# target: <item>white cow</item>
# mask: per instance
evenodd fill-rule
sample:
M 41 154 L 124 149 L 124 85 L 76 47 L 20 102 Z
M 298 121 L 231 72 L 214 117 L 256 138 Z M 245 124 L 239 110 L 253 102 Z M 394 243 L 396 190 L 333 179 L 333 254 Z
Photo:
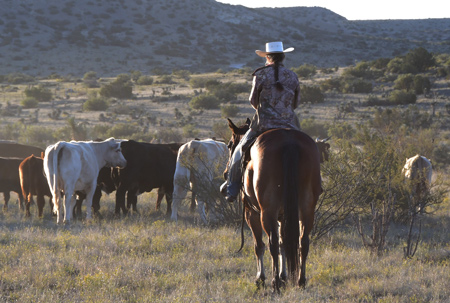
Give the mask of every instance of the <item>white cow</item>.
M 205 212 L 205 203 L 212 203 L 211 198 L 215 196 L 210 193 L 219 187 L 214 185 L 214 180 L 224 171 L 228 157 L 228 149 L 225 143 L 220 142 L 210 139 L 205 140 L 193 140 L 183 145 L 179 149 L 177 158 L 176 169 L 174 175 L 174 181 L 173 202 L 171 219 L 176 221 L 178 208 L 182 200 L 184 199 L 189 188 L 195 193 L 198 211 L 203 222 L 207 225 L 207 220 Z M 213 212 L 213 207 L 210 207 L 210 213 Z
M 92 200 L 97 184 L 97 179 L 100 169 L 105 166 L 112 167 L 126 167 L 126 161 L 122 154 L 120 144 L 113 138 L 101 142 L 83 141 L 59 142 L 46 148 L 44 160 L 44 171 L 53 197 L 54 211 L 57 215 L 57 223 L 60 223 L 62 218 L 62 212 L 60 200 L 62 194 L 64 194 L 64 222 L 69 223 L 72 217 L 72 211 L 75 204 L 74 191 L 80 191 L 86 193 L 87 219 L 91 219 L 91 210 Z
M 405 179 L 410 182 L 411 190 L 411 197 L 415 198 L 416 201 L 422 204 L 422 200 L 424 196 L 429 190 L 431 185 L 432 177 L 432 165 L 430 160 L 423 156 L 418 154 L 413 157 L 406 159 L 406 162 L 402 170 L 402 174 L 404 175 Z M 423 210 L 423 205 L 418 206 Z

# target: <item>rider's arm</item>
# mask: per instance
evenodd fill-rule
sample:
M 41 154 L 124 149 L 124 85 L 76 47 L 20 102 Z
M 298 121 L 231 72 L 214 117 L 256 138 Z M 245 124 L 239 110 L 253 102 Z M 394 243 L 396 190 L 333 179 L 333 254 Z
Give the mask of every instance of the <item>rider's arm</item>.
M 249 98 L 249 100 L 251 104 L 254 109 L 258 109 L 257 108 L 259 101 L 259 92 L 257 82 L 257 78 L 255 75 L 253 78 L 252 89 Z

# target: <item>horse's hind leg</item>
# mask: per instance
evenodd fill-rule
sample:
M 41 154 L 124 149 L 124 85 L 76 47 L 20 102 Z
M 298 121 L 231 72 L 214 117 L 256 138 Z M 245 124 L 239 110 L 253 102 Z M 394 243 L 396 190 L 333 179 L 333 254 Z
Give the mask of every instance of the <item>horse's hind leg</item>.
M 280 252 L 279 247 L 278 224 L 277 219 L 273 215 L 262 213 L 261 220 L 265 231 L 269 238 L 269 245 L 270 251 L 272 258 L 272 275 L 273 277 L 272 284 L 274 291 L 278 292 L 281 285 L 281 280 L 278 274 L 279 272 L 279 254 Z
M 280 249 L 279 260 L 280 264 L 279 265 L 280 269 L 279 276 L 283 285 L 285 285 L 287 281 L 287 273 L 286 262 L 286 258 L 283 241 L 282 237 L 280 236 L 280 242 L 279 240 L 280 245 Z M 280 222 L 279 229 L 279 234 L 281 235 L 282 225 Z
M 309 246 L 310 242 L 309 238 L 309 234 L 312 229 L 313 224 L 312 219 L 303 218 L 301 227 L 302 225 L 303 232 L 301 232 L 301 264 L 299 277 L 298 284 L 301 287 L 305 287 L 306 283 L 306 262 L 309 250 Z M 313 216 L 309 218 L 313 218 L 315 216 L 311 215 Z
M 253 210 L 245 209 L 245 215 L 246 221 L 252 232 L 254 241 L 254 249 L 257 261 L 257 267 L 256 284 L 258 287 L 265 286 L 265 278 L 266 280 L 263 261 L 263 259 L 265 249 L 265 245 L 262 239 L 263 230 L 261 225 L 260 218 L 259 214 Z

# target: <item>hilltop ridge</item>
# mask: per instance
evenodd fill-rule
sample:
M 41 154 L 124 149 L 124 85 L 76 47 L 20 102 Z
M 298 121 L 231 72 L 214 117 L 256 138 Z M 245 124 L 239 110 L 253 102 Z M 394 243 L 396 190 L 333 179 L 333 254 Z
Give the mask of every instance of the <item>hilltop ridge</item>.
M 356 61 L 367 60 L 404 54 L 409 50 L 421 46 L 431 52 L 450 53 L 450 19 L 398 20 L 350 21 L 327 9 L 318 7 L 268 8 L 252 9 L 237 5 L 224 4 L 211 0 L 112 0 L 108 1 L 74 0 L 49 1 L 43 0 L 0 0 L 0 54 L 1 74 L 16 72 L 45 76 L 52 73 L 81 75 L 90 70 L 96 71 L 100 75 L 111 76 L 135 69 L 149 74 L 155 67 L 169 71 L 173 69 L 188 69 L 194 72 L 202 72 L 235 66 L 257 67 L 263 62 L 254 54 L 254 50 L 264 47 L 264 42 L 282 40 L 286 47 L 293 46 L 297 50 L 289 56 L 289 66 L 297 66 L 307 63 L 322 67 L 342 66 L 352 64 Z

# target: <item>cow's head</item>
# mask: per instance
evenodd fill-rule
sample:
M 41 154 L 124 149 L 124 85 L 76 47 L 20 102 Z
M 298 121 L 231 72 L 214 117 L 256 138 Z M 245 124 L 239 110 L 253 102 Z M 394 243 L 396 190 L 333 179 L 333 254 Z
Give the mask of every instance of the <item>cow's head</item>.
M 122 153 L 121 146 L 121 141 L 117 140 L 113 138 L 109 138 L 108 140 L 104 141 L 104 142 L 107 146 L 105 151 L 104 158 L 106 162 L 105 166 L 110 167 L 118 167 L 123 168 L 126 166 L 127 162 Z
M 322 163 L 329 160 L 329 153 L 330 145 L 329 143 L 325 143 L 332 137 L 329 137 L 325 139 L 321 139 L 317 138 L 315 141 L 320 154 L 320 163 Z

